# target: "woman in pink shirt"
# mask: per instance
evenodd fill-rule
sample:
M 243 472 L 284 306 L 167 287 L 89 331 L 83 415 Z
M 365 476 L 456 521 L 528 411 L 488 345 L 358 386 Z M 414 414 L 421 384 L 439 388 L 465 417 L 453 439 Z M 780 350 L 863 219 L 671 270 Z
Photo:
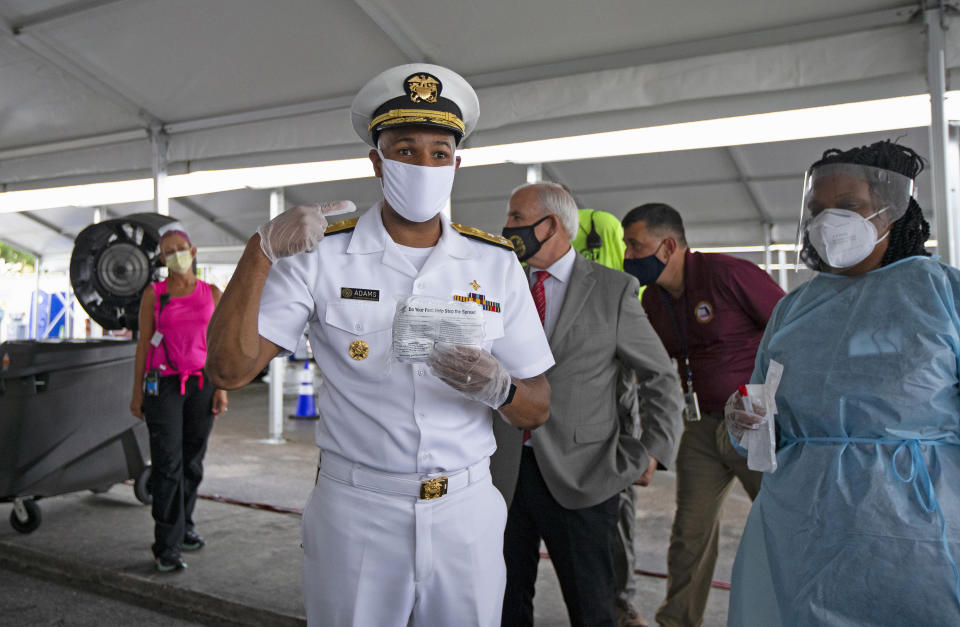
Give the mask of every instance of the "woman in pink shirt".
M 218 288 L 197 279 L 192 267 L 197 250 L 186 233 L 172 225 L 171 229 L 162 232 L 159 246 L 162 260 L 169 270 L 168 279 L 153 284 L 143 292 L 139 316 L 140 333 L 136 354 L 133 392 L 130 408 L 133 415 L 146 421 L 149 430 L 152 467 L 151 485 L 153 498 L 152 513 L 155 523 L 155 540 L 152 548 L 157 569 L 163 572 L 186 568 L 180 552 L 200 549 L 206 542 L 195 532 L 192 515 L 203 470 L 202 463 L 214 418 L 227 409 L 227 393 L 204 380 L 207 326 L 222 293 Z

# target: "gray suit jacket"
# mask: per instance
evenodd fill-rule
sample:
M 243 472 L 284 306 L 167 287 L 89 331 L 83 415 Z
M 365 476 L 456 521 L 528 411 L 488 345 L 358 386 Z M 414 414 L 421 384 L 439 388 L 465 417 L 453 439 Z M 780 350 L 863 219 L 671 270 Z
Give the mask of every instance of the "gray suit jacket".
M 557 322 L 549 341 L 556 363 L 546 374 L 551 387 L 550 419 L 533 433 L 532 443 L 540 471 L 553 497 L 565 508 L 576 509 L 599 504 L 633 483 L 647 468 L 649 454 L 665 467 L 673 464 L 682 431 L 682 394 L 679 379 L 661 342 L 648 321 L 638 298 L 639 284 L 633 276 L 602 266 L 577 255 Z M 495 427 L 498 449 L 491 462 L 494 481 L 510 502 L 516 482 L 522 439 L 521 432 L 497 418 Z M 641 425 L 639 438 L 631 426 L 629 408 L 622 411 L 619 396 L 625 368 L 636 373 Z

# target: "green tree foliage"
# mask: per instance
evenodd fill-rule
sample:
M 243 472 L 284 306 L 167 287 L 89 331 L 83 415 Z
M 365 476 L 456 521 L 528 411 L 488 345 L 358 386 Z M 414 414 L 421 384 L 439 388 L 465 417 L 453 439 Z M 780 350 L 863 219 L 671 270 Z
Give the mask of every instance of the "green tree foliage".
M 34 256 L 10 245 L 0 240 L 0 258 L 9 264 L 20 262 L 25 266 L 31 266 L 35 267 L 36 262 Z

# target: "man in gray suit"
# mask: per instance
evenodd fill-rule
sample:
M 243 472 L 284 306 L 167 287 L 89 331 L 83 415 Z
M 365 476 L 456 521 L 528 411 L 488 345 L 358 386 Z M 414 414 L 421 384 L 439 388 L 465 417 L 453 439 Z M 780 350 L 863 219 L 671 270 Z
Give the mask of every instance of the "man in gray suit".
M 558 184 L 542 183 L 520 186 L 511 195 L 504 236 L 511 240 L 519 257 L 530 265 L 531 291 L 557 364 L 546 373 L 552 389 L 550 419 L 535 432 L 513 433 L 513 442 L 502 436 L 497 444 L 509 452 L 522 438 L 523 442 L 505 533 L 504 553 L 508 571 L 502 625 L 532 625 L 534 591 L 541 537 L 551 555 L 572 625 L 616 625 L 613 551 L 617 530 L 618 493 L 633 483 L 648 486 L 656 469 L 673 462 L 681 429 L 682 394 L 678 378 L 663 345 L 647 320 L 638 298 L 639 284 L 633 277 L 582 258 L 570 246 L 578 227 L 577 207 L 571 195 Z M 625 368 L 636 372 L 642 429 L 639 438 L 622 422 L 618 410 L 618 382 Z M 511 475 L 498 468 L 498 483 Z

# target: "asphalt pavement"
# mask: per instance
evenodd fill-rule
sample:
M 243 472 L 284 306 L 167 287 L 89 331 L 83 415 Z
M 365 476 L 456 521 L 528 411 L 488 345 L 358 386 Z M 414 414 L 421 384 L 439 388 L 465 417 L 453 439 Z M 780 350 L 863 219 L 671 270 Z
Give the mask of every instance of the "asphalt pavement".
M 4 523 L 0 527 L 0 624 L 21 625 L 304 625 L 300 571 L 302 557 L 298 514 L 315 479 L 316 449 L 312 441 L 314 421 L 285 419 L 284 444 L 267 443 L 267 385 L 257 382 L 231 394 L 230 411 L 216 421 L 210 443 L 195 516 L 198 529 L 208 542 L 201 551 L 184 554 L 189 568 L 177 573 L 157 573 L 151 557 L 152 523 L 149 508 L 136 501 L 131 485 L 117 484 L 104 494 L 81 492 L 40 500 L 43 522 L 38 530 L 25 536 Z M 667 548 L 674 507 L 674 474 L 660 471 L 649 488 L 642 490 L 638 507 L 637 568 L 650 573 L 665 573 Z M 727 582 L 750 500 L 738 485 L 727 499 L 721 529 L 720 555 L 715 578 Z M 537 627 L 560 627 L 568 624 L 560 590 L 548 559 L 542 561 L 535 600 L 535 620 Z M 643 614 L 651 619 L 665 592 L 665 579 L 641 575 L 636 603 Z M 713 589 L 703 625 L 712 627 L 726 624 L 727 590 Z M 294 384 L 285 400 L 289 414 L 297 405 Z M 0 503 L 0 521 L 8 519 L 12 505 Z M 295 366 L 291 366 L 287 381 L 296 382 Z

